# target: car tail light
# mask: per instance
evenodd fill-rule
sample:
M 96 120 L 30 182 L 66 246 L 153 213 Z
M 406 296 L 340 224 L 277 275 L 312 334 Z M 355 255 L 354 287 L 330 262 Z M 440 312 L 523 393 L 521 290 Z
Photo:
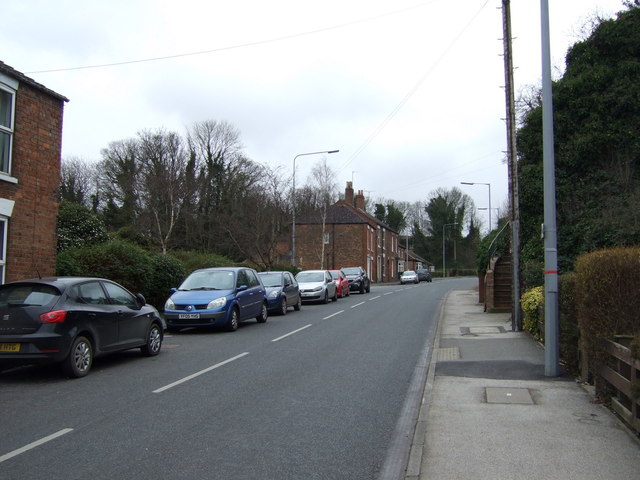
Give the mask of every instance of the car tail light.
M 64 310 L 56 310 L 58 311 L 53 311 L 45 313 L 40 315 L 40 319 L 42 323 L 61 323 L 65 321 L 66 316 L 67 312 Z

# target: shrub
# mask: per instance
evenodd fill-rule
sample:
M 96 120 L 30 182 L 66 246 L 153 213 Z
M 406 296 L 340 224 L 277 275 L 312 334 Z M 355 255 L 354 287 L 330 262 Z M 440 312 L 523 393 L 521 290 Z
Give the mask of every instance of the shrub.
M 61 201 L 57 222 L 57 248 L 59 252 L 71 248 L 77 248 L 98 243 L 103 243 L 109 240 L 106 228 L 103 221 L 95 214 L 85 207 L 81 205 L 66 201 Z
M 206 253 L 191 251 L 172 251 L 171 254 L 176 258 L 181 261 L 187 274 L 197 269 L 204 268 L 233 266 L 238 264 L 227 257 L 211 253 Z
M 637 316 L 640 309 L 640 296 L 638 292 L 640 288 L 640 247 L 619 247 L 581 255 L 577 260 L 575 269 L 576 299 L 576 309 L 579 322 L 581 347 L 586 355 L 591 371 L 597 371 L 596 367 L 606 359 L 602 344 L 602 339 L 612 339 L 617 335 L 633 335 L 640 332 L 640 323 Z
M 523 322 L 523 326 L 526 331 L 530 332 L 532 336 L 538 340 L 544 341 L 544 328 L 540 326 L 544 324 L 544 287 L 534 287 L 521 295 L 521 305 L 524 315 Z
M 155 306 L 161 311 L 167 298 L 170 296 L 172 287 L 178 287 L 186 275 L 184 266 L 178 259 L 169 254 L 150 253 L 151 269 L 151 275 L 148 280 L 146 290 L 148 292 L 147 302 Z

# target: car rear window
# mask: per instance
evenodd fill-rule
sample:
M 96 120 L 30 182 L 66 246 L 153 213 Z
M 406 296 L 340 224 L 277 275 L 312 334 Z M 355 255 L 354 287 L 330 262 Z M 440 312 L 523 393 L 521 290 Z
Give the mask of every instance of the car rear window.
M 0 307 L 5 307 L 42 306 L 49 304 L 60 296 L 60 292 L 53 286 L 36 284 L 28 285 L 20 284 L 22 285 L 5 285 L 0 287 Z

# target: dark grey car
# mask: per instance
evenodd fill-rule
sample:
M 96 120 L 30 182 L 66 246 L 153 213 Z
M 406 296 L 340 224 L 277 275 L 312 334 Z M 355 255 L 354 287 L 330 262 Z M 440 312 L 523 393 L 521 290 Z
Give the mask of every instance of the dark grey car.
M 163 323 L 157 310 L 147 303 L 141 294 L 134 295 L 120 285 L 107 279 L 80 277 L 53 277 L 12 282 L 0 286 L 0 368 L 21 364 L 58 363 L 69 377 L 82 377 L 88 374 L 95 356 L 139 347 L 145 356 L 156 356 L 160 351 L 163 339 Z

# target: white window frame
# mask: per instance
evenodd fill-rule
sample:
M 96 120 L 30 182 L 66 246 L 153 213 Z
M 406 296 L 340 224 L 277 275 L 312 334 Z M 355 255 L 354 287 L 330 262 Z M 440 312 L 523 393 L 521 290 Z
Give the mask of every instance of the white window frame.
M 17 180 L 11 176 L 12 168 L 12 163 L 15 123 L 15 116 L 16 94 L 18 87 L 18 81 L 0 73 L 0 90 L 7 93 L 11 96 L 11 112 L 8 126 L 0 125 L 0 132 L 7 134 L 9 137 L 9 142 L 8 157 L 6 160 L 6 170 L 3 170 L 3 164 L 0 162 L 0 179 L 8 181 L 12 183 L 17 183 Z
M 9 219 L 11 217 L 15 203 L 14 201 L 2 198 L 0 198 L 0 223 L 3 226 L 0 239 L 1 243 L 0 248 L 0 284 L 4 284 L 6 273 L 6 257 L 8 237 Z
M 3 216 L 0 216 L 0 277 L 0 284 L 5 284 L 6 262 L 6 255 L 8 235 L 9 219 Z

